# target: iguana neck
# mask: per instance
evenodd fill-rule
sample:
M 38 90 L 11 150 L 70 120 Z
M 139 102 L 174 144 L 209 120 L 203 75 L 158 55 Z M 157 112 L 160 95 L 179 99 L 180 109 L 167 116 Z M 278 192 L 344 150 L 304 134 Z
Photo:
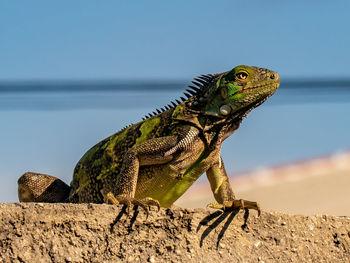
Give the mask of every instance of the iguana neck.
M 177 106 L 172 115 L 173 120 L 191 125 L 195 127 L 199 130 L 206 142 L 207 146 L 214 148 L 219 146 L 224 140 L 235 132 L 239 127 L 242 120 L 241 114 L 235 114 L 231 116 L 224 118 L 220 118 L 213 116 L 209 116 L 204 114 L 189 107 L 188 102 L 184 102 L 183 104 Z
M 219 147 L 223 141 L 235 132 L 239 128 L 241 123 L 246 116 L 255 108 L 262 104 L 262 103 L 269 98 L 267 97 L 262 100 L 249 105 L 230 115 L 225 117 L 219 117 L 207 115 L 197 110 L 192 108 L 193 102 L 189 100 L 177 106 L 172 115 L 175 120 L 187 123 L 198 128 L 201 132 L 206 141 L 206 144 L 212 148 Z

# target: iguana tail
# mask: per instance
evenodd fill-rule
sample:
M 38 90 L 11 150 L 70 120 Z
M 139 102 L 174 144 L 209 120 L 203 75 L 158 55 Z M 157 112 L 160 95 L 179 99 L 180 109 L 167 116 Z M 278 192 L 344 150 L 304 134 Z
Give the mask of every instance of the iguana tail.
M 20 202 L 46 202 L 51 203 L 64 202 L 68 202 L 71 187 L 69 186 L 61 180 L 53 176 L 31 172 L 27 172 L 18 179 L 18 196 Z

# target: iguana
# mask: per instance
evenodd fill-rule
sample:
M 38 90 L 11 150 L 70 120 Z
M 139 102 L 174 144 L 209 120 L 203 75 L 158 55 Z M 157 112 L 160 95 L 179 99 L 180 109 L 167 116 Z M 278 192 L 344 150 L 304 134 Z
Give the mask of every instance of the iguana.
M 193 85 L 189 87 L 184 94 L 187 98 L 181 97 L 182 102 L 178 100 L 148 115 L 140 122 L 130 125 L 93 146 L 80 160 L 75 167 L 73 178 L 70 186 L 53 176 L 28 172 L 23 175 L 18 181 L 18 193 L 20 201 L 48 202 L 97 203 L 109 202 L 114 204 L 137 205 L 145 209 L 147 214 L 150 206 L 170 207 L 205 171 L 217 203 L 212 203 L 210 207 L 221 209 L 256 209 L 260 214 L 260 209 L 257 203 L 240 199 L 236 199 L 229 182 L 220 153 L 222 142 L 239 128 L 243 118 L 253 109 L 261 104 L 276 91 L 280 82 L 279 75 L 275 72 L 262 68 L 240 65 L 227 72 L 216 74 L 202 75 L 192 81 Z

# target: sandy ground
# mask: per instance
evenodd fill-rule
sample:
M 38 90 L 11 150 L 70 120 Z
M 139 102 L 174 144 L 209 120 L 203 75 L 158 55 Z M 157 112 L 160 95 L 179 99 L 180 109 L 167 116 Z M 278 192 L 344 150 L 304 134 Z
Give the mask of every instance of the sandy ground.
M 301 162 L 282 165 L 230 176 L 230 181 L 236 195 L 236 197 L 253 201 L 258 201 L 262 209 L 279 211 L 287 213 L 308 215 L 317 214 L 329 214 L 341 216 L 350 216 L 350 152 L 349 152 L 307 160 Z M 176 205 L 184 207 L 204 207 L 209 203 L 214 201 L 208 182 L 196 184 L 177 201 Z

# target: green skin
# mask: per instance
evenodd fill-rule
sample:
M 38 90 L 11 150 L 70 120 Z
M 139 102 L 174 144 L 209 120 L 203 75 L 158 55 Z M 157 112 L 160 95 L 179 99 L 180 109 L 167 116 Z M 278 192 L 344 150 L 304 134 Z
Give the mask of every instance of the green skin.
M 223 141 L 237 130 L 243 118 L 254 108 L 262 103 L 275 92 L 279 85 L 279 77 L 277 73 L 266 69 L 241 65 L 236 67 L 230 71 L 214 75 L 202 85 L 201 90 L 180 104 L 128 127 L 105 139 L 90 149 L 81 159 L 75 168 L 69 196 L 65 200 L 69 202 L 82 203 L 88 202 L 99 203 L 106 202 L 140 205 L 147 209 L 149 205 L 158 205 L 169 208 L 205 171 L 215 198 L 219 205 L 212 205 L 218 208 L 248 208 L 259 209 L 255 202 L 236 200 L 232 190 L 220 155 L 221 145 Z M 29 189 L 25 182 L 19 182 L 19 195 L 21 201 L 35 201 L 35 197 L 27 198 Z M 23 175 L 29 178 L 33 173 Z M 41 180 L 46 180 L 43 174 Z

